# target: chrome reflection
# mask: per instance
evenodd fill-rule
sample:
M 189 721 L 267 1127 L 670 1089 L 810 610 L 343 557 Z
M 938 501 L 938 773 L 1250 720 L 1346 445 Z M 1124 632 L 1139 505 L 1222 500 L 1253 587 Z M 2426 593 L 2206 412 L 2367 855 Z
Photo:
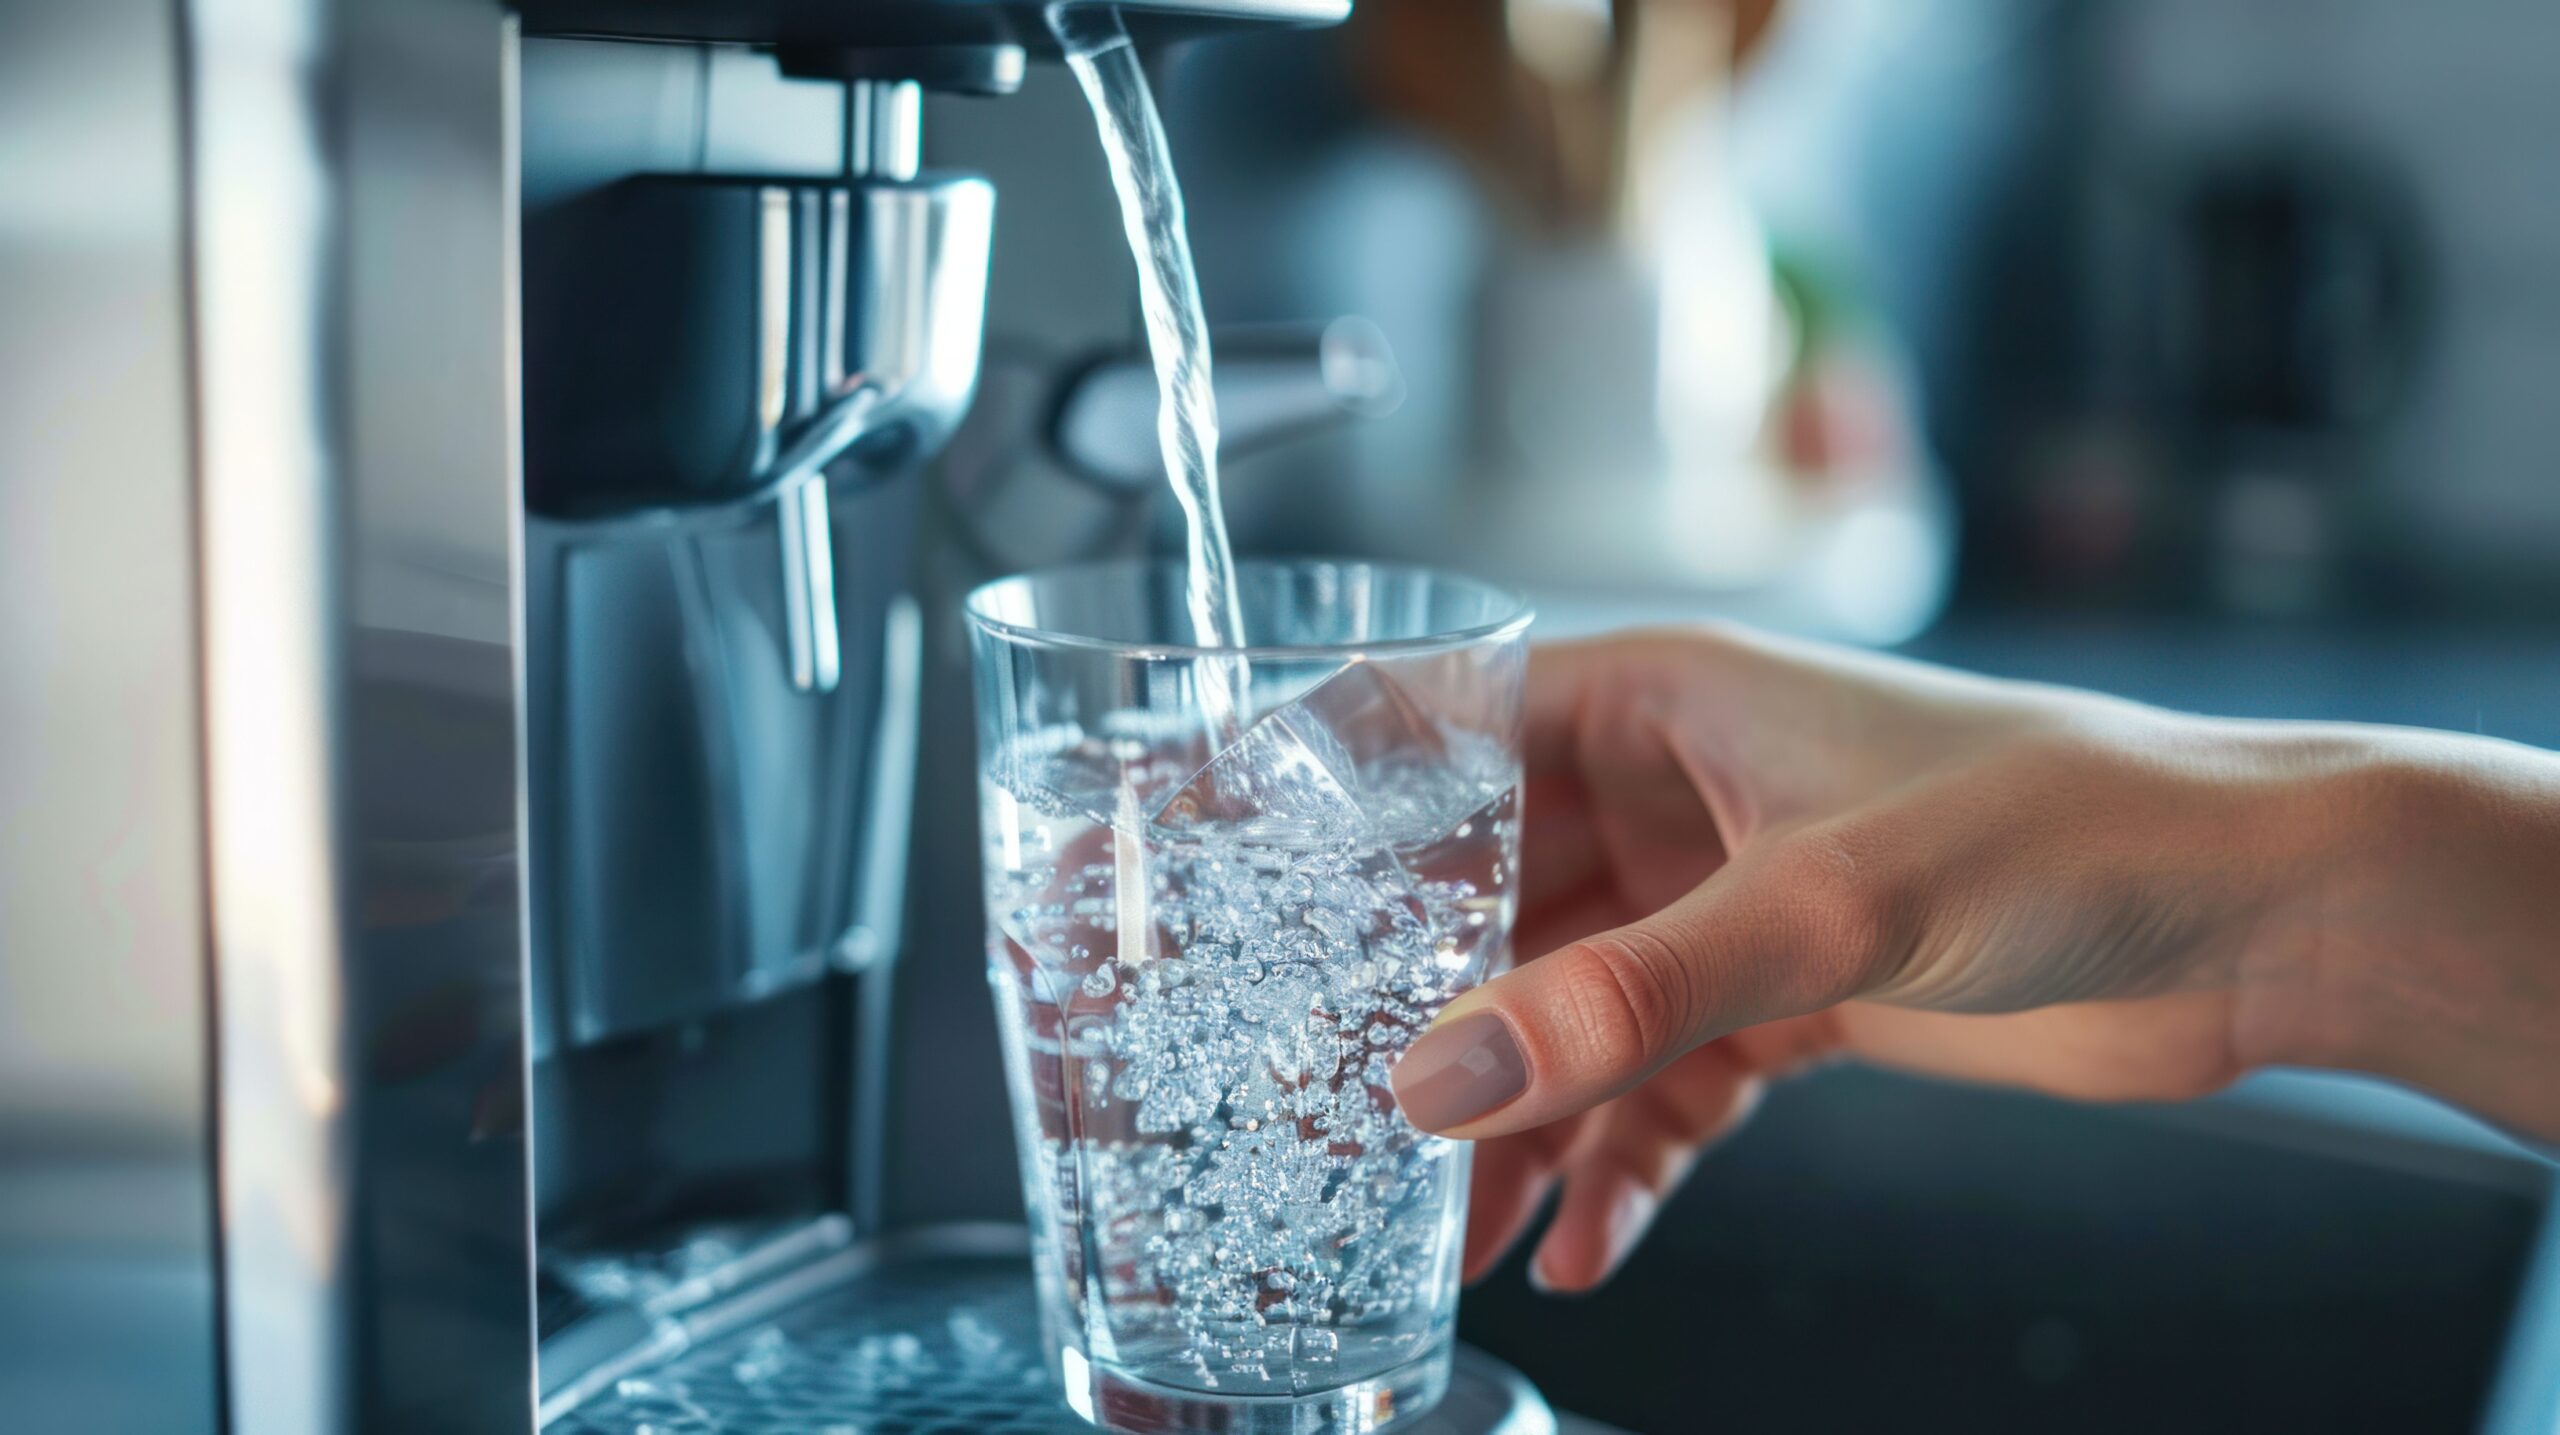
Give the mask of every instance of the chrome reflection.
M 349 1372 L 347 1038 L 338 780 L 343 768 L 333 624 L 341 608 L 336 551 L 338 463 L 330 429 L 333 258 L 341 238 L 318 78 L 330 73 L 329 18 L 318 0 L 201 0 L 190 5 L 195 318 L 208 854 L 216 1018 L 223 1302 L 232 1428 L 327 1432 L 353 1429 Z

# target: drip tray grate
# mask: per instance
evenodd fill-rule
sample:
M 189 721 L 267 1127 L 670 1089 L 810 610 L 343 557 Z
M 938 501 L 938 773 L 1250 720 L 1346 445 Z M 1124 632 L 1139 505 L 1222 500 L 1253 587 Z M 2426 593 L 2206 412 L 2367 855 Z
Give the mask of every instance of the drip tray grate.
M 883 1259 L 858 1275 L 755 1326 L 693 1348 L 658 1366 L 627 1376 L 546 1425 L 544 1435 L 1075 1435 L 1092 1429 L 1066 1409 L 1044 1359 L 1027 1262 L 1022 1254 L 988 1254 L 982 1249 L 937 1253 L 901 1243 L 911 1254 Z M 1478 1352 L 1460 1348 L 1444 1405 L 1404 1429 L 1414 1435 L 1552 1435 L 1557 1426 L 1542 1400 L 1516 1372 Z

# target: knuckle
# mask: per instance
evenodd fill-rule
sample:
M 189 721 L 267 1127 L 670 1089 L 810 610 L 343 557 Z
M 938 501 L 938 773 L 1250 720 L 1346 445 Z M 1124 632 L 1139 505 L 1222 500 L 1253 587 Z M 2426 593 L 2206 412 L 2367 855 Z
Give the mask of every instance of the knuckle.
M 1578 1026 L 1596 1051 L 1615 1057 L 1638 1056 L 1649 1062 L 1671 1051 L 1686 1033 L 1690 1006 L 1688 972 L 1668 943 L 1641 928 L 1589 939 L 1576 949 L 1572 988 Z
M 1909 932 L 1916 903 L 1908 884 L 1895 872 L 1883 835 L 1844 822 L 1791 838 L 1774 854 L 1769 874 L 1798 936 L 1803 971 L 1826 989 L 1846 994 L 1888 979 L 1910 950 Z

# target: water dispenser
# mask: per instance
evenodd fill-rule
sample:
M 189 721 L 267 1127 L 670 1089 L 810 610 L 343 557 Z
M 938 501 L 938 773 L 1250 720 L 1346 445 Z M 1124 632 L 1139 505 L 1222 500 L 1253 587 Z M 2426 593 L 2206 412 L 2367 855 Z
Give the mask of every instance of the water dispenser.
M 169 792 L 142 833 L 158 911 L 201 935 L 202 964 L 150 976 L 179 1046 L 120 1055 L 167 1097 L 153 1186 L 196 1235 L 169 1248 L 180 1274 L 126 1314 L 151 1320 L 157 1430 L 355 1433 L 1072 1429 L 1037 1341 L 1020 1230 L 883 1218 L 889 1052 L 988 1011 L 898 1013 L 889 996 L 902 961 L 979 962 L 976 950 L 902 953 L 911 866 L 971 855 L 913 850 L 918 704 L 929 626 L 914 594 L 922 482 L 977 393 L 992 236 L 1039 227 L 980 178 L 922 167 L 925 95 L 1004 98 L 1053 46 L 1037 6 L 932 0 L 188 0 L 179 26 L 149 7 L 85 7 L 30 50 L 78 67 L 115 53 L 158 138 L 145 218 L 179 286 L 127 290 L 158 304 L 172 386 L 166 486 L 129 488 L 113 555 L 62 529 L 62 557 L 111 569 L 165 536 L 178 583 L 132 587 L 170 620 Z M 1044 377 L 1017 435 L 970 458 L 991 486 L 1026 453 L 1118 504 L 1145 490 L 1145 386 L 1111 353 Z M 1376 406 L 1394 378 L 1373 334 L 1339 324 L 1259 333 L 1237 347 L 1238 447 Z M 1349 0 L 1191 0 L 1123 6 L 1142 47 L 1343 18 Z M 1430 1429 L 1541 1432 L 1554 1423 L 1516 1375 L 1474 1356 Z M 112 786 L 162 772 L 102 736 L 94 756 Z M 119 981 L 142 960 L 105 932 L 84 960 Z M 955 1141 L 1009 1141 L 998 1108 Z

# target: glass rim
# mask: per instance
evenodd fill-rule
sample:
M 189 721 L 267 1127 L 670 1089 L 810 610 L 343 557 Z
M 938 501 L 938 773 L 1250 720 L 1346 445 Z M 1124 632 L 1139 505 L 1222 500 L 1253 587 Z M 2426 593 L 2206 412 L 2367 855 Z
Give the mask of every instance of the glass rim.
M 1246 659 L 1340 659 L 1399 656 L 1452 650 L 1511 638 L 1525 632 L 1537 616 L 1531 602 L 1518 590 L 1449 570 L 1402 562 L 1308 556 L 1240 559 L 1236 573 L 1326 568 L 1361 569 L 1380 574 L 1428 578 L 1467 585 L 1490 598 L 1503 615 L 1491 621 L 1416 636 L 1327 644 L 1249 644 L 1239 647 L 1117 640 L 1063 630 L 1034 627 L 991 616 L 985 602 L 1000 590 L 1028 586 L 1042 581 L 1117 573 L 1138 574 L 1179 572 L 1183 562 L 1169 558 L 1133 558 L 1094 560 L 1052 565 L 991 579 L 972 588 L 961 606 L 970 623 L 983 632 L 1022 645 L 1106 653 L 1141 660 L 1195 660 L 1240 656 Z

